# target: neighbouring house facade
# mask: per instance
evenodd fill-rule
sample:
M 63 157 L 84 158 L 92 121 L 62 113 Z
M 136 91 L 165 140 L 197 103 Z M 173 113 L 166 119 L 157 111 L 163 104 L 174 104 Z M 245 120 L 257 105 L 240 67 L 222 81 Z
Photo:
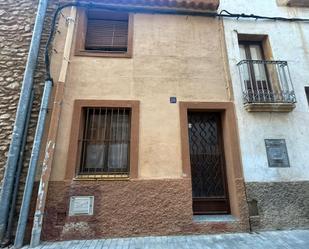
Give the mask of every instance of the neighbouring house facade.
M 125 236 L 213 233 L 285 228 L 308 227 L 309 199 L 307 152 L 309 134 L 305 127 L 308 122 L 309 69 L 308 23 L 224 18 L 215 17 L 222 9 L 230 12 L 289 17 L 309 17 L 305 1 L 253 1 L 201 0 L 169 1 L 98 0 L 82 1 L 84 5 L 64 8 L 59 15 L 51 50 L 51 74 L 54 84 L 40 155 L 31 211 L 29 217 L 27 233 L 31 232 L 36 202 L 42 201 L 42 191 L 37 191 L 42 170 L 41 186 L 48 189 L 43 214 L 42 240 L 84 239 Z M 7 116 L 8 102 L 2 99 L 0 119 L 11 119 L 1 125 L 2 143 L 8 144 L 13 115 Z M 47 32 L 50 28 L 51 13 L 64 2 L 52 1 L 46 19 L 45 32 L 41 43 L 45 45 Z M 12 85 L 9 75 L 4 75 L 3 95 L 16 104 L 16 94 L 7 94 Z M 12 26 L 6 29 L 11 43 L 15 38 L 16 31 L 6 9 L 2 14 Z M 42 78 L 42 62 L 40 58 L 37 72 L 36 87 L 40 93 Z M 40 94 L 36 94 L 32 122 L 36 120 Z M 35 125 L 31 124 L 28 142 L 32 142 Z M 27 46 L 29 40 L 23 41 L 24 34 L 19 36 L 22 46 Z M 27 172 L 28 153 L 25 158 L 24 172 Z M 4 53 L 13 43 L 5 44 Z M 1 147 L 0 152 L 4 155 L 7 148 Z M 7 63 L 0 67 L 7 71 Z M 27 15 L 22 20 L 32 21 Z M 294 3 L 303 7 L 292 7 Z
M 309 134 L 308 130 L 309 116 L 308 96 L 309 76 L 309 23 L 259 20 L 246 20 L 224 19 L 225 36 L 237 115 L 243 167 L 250 213 L 252 229 L 276 229 L 296 227 L 308 227 L 309 217 L 309 152 Z M 222 0 L 220 6 L 221 10 L 225 9 L 233 13 L 238 12 L 272 17 L 303 18 L 309 18 L 309 1 L 263 1 L 259 0 L 251 1 L 249 5 L 245 0 L 230 1 Z

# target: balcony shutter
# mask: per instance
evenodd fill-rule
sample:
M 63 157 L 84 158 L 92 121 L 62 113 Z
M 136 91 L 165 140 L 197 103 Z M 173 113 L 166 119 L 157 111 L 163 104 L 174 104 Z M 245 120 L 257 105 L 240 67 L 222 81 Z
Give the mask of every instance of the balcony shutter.
M 92 19 L 88 19 L 87 26 L 87 30 L 85 48 L 87 50 L 97 50 L 113 52 L 123 52 L 127 51 L 128 37 L 128 21 L 124 20 L 114 20 Z

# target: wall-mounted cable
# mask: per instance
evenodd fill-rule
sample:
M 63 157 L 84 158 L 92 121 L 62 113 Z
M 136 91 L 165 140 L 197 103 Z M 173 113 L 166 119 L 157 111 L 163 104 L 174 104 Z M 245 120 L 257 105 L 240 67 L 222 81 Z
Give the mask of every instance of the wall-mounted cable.
M 269 16 L 263 16 L 252 14 L 246 14 L 232 13 L 226 10 L 221 10 L 220 13 L 214 12 L 207 12 L 194 10 L 176 9 L 166 9 L 153 7 L 129 6 L 121 5 L 96 3 L 90 2 L 79 1 L 77 2 L 69 3 L 59 6 L 56 10 L 53 17 L 50 33 L 46 44 L 45 53 L 46 79 L 51 79 L 50 70 L 50 66 L 49 49 L 54 33 L 58 15 L 62 9 L 73 6 L 87 8 L 95 8 L 113 11 L 129 12 L 138 13 L 146 13 L 153 14 L 157 13 L 159 14 L 182 15 L 186 15 L 199 16 L 210 17 L 217 18 L 215 17 L 224 18 L 244 19 L 265 20 L 273 21 L 296 22 L 305 22 L 309 23 L 309 19 L 303 18 L 292 18 Z

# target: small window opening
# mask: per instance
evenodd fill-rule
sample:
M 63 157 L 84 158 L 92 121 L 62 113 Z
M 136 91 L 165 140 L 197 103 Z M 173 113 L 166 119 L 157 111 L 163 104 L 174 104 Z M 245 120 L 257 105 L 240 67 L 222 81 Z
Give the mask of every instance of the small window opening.
M 249 216 L 258 216 L 259 214 L 258 209 L 257 200 L 253 199 L 250 201 L 248 201 L 249 212 Z
M 104 52 L 113 52 L 118 53 L 127 52 L 128 48 L 128 29 L 129 17 L 128 13 L 118 13 L 94 10 L 89 10 L 87 13 L 87 25 L 85 45 L 85 50 L 97 51 Z

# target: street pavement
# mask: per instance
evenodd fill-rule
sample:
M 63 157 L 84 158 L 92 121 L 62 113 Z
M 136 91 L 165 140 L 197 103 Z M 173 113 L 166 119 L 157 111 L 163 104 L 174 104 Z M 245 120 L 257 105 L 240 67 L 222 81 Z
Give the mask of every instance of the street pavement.
M 309 230 L 286 230 L 284 231 L 276 231 L 248 233 L 221 234 L 215 235 L 196 235 L 174 236 L 141 237 L 127 238 L 101 239 L 99 240 L 81 240 L 57 242 L 44 242 L 35 249 L 309 249 Z M 27 249 L 30 247 L 26 246 L 22 249 Z

